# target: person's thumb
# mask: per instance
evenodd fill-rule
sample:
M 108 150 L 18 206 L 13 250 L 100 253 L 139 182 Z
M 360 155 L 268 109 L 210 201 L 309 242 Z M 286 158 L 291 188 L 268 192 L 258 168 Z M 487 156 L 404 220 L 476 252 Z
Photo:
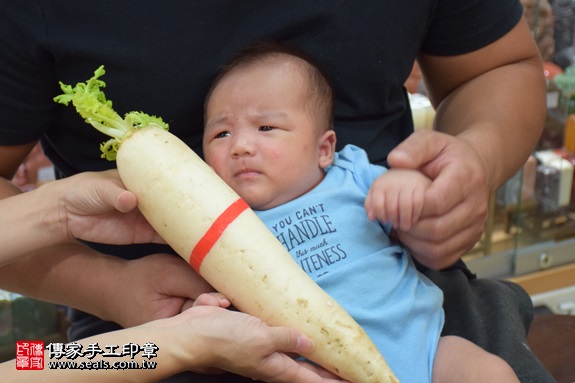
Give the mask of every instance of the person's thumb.
M 297 331 L 293 329 L 289 328 L 282 327 L 278 327 L 276 334 L 276 345 L 281 351 L 289 353 L 302 354 L 308 353 L 314 350 L 314 345 L 311 339 Z
M 99 193 L 100 197 L 104 203 L 114 206 L 115 209 L 123 213 L 131 212 L 137 205 L 137 197 L 133 193 L 126 190 L 118 186 L 114 185 L 105 188 Z
M 393 149 L 388 155 L 387 160 L 390 167 L 413 169 L 418 169 L 423 167 L 427 164 L 435 159 L 444 149 L 447 144 L 447 135 L 435 131 L 421 130 L 415 132 Z
M 124 191 L 118 196 L 117 200 L 116 207 L 120 212 L 128 212 L 133 210 L 137 205 L 137 200 L 136 196 L 132 193 L 128 191 Z

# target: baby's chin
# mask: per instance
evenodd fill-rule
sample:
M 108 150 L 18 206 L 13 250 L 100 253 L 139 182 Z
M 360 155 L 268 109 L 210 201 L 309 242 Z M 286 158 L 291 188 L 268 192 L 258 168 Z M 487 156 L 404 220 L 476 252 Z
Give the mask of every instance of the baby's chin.
M 282 204 L 283 203 L 278 202 L 262 201 L 252 201 L 248 199 L 244 198 L 243 198 L 246 203 L 252 208 L 252 210 L 260 211 L 264 211 L 269 210 L 278 206 Z
M 248 204 L 252 210 L 260 211 L 264 211 L 269 210 L 282 205 L 291 201 L 301 196 L 301 194 L 292 196 L 286 195 L 264 198 L 258 198 L 253 196 L 249 197 L 245 197 L 240 194 L 241 198 Z

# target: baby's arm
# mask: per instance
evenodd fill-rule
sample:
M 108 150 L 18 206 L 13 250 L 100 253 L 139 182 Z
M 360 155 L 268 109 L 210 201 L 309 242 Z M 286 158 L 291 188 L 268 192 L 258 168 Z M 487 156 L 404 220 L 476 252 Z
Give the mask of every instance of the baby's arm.
M 488 352 L 466 339 L 456 336 L 444 336 L 440 338 L 436 355 L 433 363 L 432 382 L 437 383 L 459 382 L 474 383 L 492 382 L 505 383 L 521 383 L 511 366 L 500 357 Z
M 416 170 L 406 169 L 391 169 L 375 180 L 372 184 L 370 188 L 364 205 L 370 220 L 376 219 L 383 223 L 390 223 L 395 229 L 407 230 L 418 221 L 423 209 L 423 205 L 425 192 L 431 184 L 431 180 L 422 173 Z

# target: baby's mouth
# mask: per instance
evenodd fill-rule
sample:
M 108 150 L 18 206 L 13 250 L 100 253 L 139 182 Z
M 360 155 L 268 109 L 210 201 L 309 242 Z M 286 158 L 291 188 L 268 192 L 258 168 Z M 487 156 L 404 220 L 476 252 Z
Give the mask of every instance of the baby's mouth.
M 242 169 L 238 171 L 234 174 L 234 177 L 247 177 L 256 176 L 261 174 L 262 173 L 258 171 L 253 169 L 245 168 L 247 169 Z

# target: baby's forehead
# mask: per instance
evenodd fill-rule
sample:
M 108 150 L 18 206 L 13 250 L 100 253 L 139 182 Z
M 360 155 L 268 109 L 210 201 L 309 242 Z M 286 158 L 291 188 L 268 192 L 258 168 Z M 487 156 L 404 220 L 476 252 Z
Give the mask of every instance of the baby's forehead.
M 309 63 L 297 57 L 282 53 L 263 57 L 256 60 L 241 65 L 236 68 L 238 72 L 252 72 L 254 71 L 259 73 L 266 69 L 272 69 L 285 72 L 285 76 L 306 78 L 305 76 L 309 69 Z M 236 69 L 229 72 L 231 73 L 236 72 Z
M 305 70 L 310 64 L 301 58 L 286 53 L 280 52 L 281 53 L 276 53 L 264 55 L 259 59 L 253 61 L 254 66 L 259 63 L 263 65 L 276 65 L 280 63 L 292 65 L 295 69 Z
M 267 87 L 275 81 L 279 90 L 283 90 L 293 96 L 298 96 L 305 105 L 308 99 L 314 94 L 312 75 L 313 66 L 306 61 L 296 56 L 275 52 L 251 58 L 234 64 L 226 68 L 216 80 L 207 97 L 205 105 L 205 109 L 217 102 L 214 94 L 225 95 L 231 91 L 245 93 L 260 86 Z

